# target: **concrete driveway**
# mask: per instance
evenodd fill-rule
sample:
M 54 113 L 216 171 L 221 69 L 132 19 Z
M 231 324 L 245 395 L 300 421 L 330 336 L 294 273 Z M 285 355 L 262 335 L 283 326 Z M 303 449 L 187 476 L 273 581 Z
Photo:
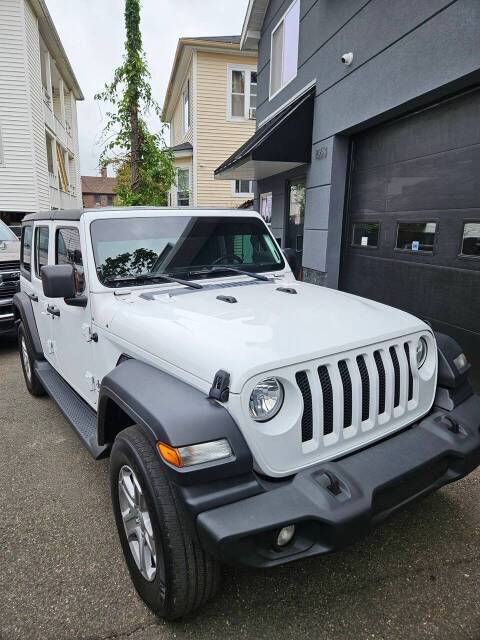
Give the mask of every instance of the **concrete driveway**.
M 93 462 L 50 398 L 33 399 L 25 389 L 15 342 L 0 341 L 0 631 L 1 640 L 68 640 L 76 638 L 117 640 L 266 638 L 275 640 L 340 639 L 480 638 L 480 472 L 405 509 L 384 523 L 365 540 L 335 555 L 303 561 L 267 572 L 226 569 L 222 591 L 217 598 L 197 614 L 175 624 L 159 621 L 147 610 L 134 591 L 123 560 L 111 511 L 108 484 L 108 461 Z

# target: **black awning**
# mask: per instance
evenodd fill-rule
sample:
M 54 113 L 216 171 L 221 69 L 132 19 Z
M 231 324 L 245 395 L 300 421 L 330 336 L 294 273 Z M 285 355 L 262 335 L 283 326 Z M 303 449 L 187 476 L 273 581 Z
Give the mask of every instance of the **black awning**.
M 312 133 L 315 87 L 312 87 L 257 130 L 255 134 L 215 171 L 215 178 L 222 180 L 232 179 L 259 180 L 286 171 L 303 164 L 311 162 Z

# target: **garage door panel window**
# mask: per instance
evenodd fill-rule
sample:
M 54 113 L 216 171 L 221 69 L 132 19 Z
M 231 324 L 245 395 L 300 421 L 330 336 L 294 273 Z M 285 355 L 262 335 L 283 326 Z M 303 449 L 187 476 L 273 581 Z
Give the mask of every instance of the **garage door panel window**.
M 416 252 L 422 252 L 433 253 L 437 228 L 437 222 L 403 222 L 398 224 L 397 229 L 397 235 L 396 248 L 402 250 Z
M 359 223 L 353 223 L 352 236 L 352 245 L 354 246 L 374 248 L 378 247 L 379 231 L 380 226 L 379 222 L 363 222 Z
M 469 222 L 464 224 L 463 233 L 461 255 L 466 256 L 480 258 L 480 221 L 476 222 Z

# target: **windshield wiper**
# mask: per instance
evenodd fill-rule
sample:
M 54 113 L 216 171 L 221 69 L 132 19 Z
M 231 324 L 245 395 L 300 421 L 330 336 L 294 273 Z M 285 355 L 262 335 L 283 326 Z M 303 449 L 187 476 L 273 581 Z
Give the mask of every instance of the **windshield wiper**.
M 113 276 L 106 279 L 105 282 L 109 283 L 124 282 L 140 282 L 152 280 L 161 280 L 168 282 L 177 283 L 195 289 L 203 289 L 203 285 L 164 274 L 146 273 L 144 274 L 139 274 L 127 276 Z
M 214 267 L 213 268 L 199 271 L 193 271 L 188 273 L 188 276 L 199 275 L 205 275 L 205 276 L 217 273 L 226 272 L 230 272 L 235 273 L 240 275 L 244 275 L 263 281 L 271 281 L 268 277 L 257 273 L 226 266 L 225 267 Z

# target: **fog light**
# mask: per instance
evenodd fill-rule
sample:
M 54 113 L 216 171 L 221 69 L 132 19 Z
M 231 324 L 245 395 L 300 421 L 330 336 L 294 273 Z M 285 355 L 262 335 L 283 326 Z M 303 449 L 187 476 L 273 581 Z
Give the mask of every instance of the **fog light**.
M 276 546 L 283 547 L 289 544 L 292 540 L 294 536 L 295 532 L 295 525 L 290 525 L 282 528 L 279 532 L 276 538 Z

